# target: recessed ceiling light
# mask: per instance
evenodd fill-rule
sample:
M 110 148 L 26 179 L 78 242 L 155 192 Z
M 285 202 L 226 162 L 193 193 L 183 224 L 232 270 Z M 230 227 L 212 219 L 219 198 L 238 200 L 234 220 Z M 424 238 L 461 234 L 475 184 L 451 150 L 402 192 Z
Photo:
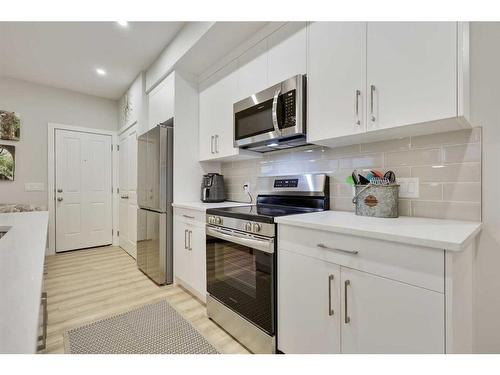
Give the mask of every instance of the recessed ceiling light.
M 101 76 L 105 76 L 107 74 L 105 70 L 101 68 L 96 68 L 96 73 Z
M 123 27 L 127 27 L 128 26 L 128 22 L 126 21 L 117 21 L 118 24 Z

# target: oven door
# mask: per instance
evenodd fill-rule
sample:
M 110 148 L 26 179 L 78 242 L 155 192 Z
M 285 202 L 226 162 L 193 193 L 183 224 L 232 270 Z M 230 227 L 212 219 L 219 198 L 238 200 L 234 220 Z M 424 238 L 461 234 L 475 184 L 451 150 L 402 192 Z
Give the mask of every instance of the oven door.
M 275 309 L 274 296 L 275 251 L 273 238 L 269 238 L 251 235 L 243 232 L 207 225 L 206 233 L 207 271 L 207 290 L 210 295 L 272 336 L 275 331 L 274 313 Z

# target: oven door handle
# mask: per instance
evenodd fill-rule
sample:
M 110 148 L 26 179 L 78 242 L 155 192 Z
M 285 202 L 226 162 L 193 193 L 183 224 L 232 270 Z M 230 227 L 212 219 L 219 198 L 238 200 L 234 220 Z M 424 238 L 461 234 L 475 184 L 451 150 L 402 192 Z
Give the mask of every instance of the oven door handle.
M 226 230 L 209 226 L 206 226 L 206 234 L 217 238 L 245 246 L 253 248 L 260 251 L 272 254 L 274 253 L 274 238 L 266 239 L 262 238 L 258 238 L 254 236 L 242 234 L 231 230 Z
M 281 133 L 278 122 L 278 118 L 277 109 L 279 97 L 281 90 L 279 87 L 275 92 L 272 105 L 272 118 L 274 130 L 280 135 Z

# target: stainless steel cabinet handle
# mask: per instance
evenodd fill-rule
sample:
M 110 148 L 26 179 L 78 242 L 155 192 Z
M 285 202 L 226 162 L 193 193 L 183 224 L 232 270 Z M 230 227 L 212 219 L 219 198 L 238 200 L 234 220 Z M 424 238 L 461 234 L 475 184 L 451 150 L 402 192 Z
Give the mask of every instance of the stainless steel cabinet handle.
M 187 249 L 188 249 L 187 241 L 188 231 L 189 230 L 185 229 L 184 240 L 184 248 Z
M 334 279 L 334 275 L 332 274 L 333 275 L 329 275 L 328 282 L 328 312 L 329 316 L 330 316 L 334 315 L 334 311 L 332 308 L 332 297 L 331 293 L 332 289 L 332 282 Z
M 42 335 L 38 337 L 38 340 L 43 342 L 42 343 L 38 345 L 37 349 L 38 351 L 46 349 L 47 333 L 48 318 L 47 301 L 47 293 L 43 291 L 42 295 L 41 300 L 43 314 L 42 329 Z
M 348 315 L 348 302 L 347 293 L 347 289 L 350 284 L 350 280 L 346 280 L 344 284 L 344 305 L 345 309 L 344 313 L 345 317 L 345 324 L 351 323 L 350 322 L 350 318 Z
M 183 214 L 182 216 L 189 219 L 195 219 L 195 217 L 193 216 L 191 216 Z
M 211 149 L 211 153 L 214 154 L 214 137 L 212 134 L 211 139 L 211 147 L 210 145 Z
M 63 202 L 63 197 L 57 197 L 57 201 L 61 202 L 62 200 Z
M 354 255 L 358 254 L 358 251 L 354 250 L 347 250 L 330 247 L 322 243 L 317 244 L 317 248 L 318 247 L 330 250 L 342 252 L 347 253 Z
M 192 251 L 192 232 L 190 229 L 188 232 L 188 250 Z
M 377 119 L 376 118 L 374 114 L 374 92 L 376 89 L 374 85 L 371 85 L 370 88 L 370 117 L 372 122 L 373 122 Z
M 215 153 L 219 153 L 219 135 L 215 135 Z
M 360 90 L 356 90 L 355 110 L 356 118 L 356 125 L 360 125 L 361 123 L 359 115 L 359 98 L 361 94 Z

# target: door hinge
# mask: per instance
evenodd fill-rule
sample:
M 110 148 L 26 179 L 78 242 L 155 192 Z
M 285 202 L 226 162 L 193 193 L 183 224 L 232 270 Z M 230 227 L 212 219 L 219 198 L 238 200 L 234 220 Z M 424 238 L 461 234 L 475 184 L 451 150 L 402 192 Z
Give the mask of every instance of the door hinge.
M 120 190 L 121 189 L 117 188 L 117 194 L 119 194 Z
M 120 149 L 120 146 L 118 144 L 117 146 L 117 151 L 121 150 Z
M 114 229 L 112 229 L 112 237 L 114 234 Z
M 117 234 L 118 238 L 120 234 L 119 230 L 118 229 Z

